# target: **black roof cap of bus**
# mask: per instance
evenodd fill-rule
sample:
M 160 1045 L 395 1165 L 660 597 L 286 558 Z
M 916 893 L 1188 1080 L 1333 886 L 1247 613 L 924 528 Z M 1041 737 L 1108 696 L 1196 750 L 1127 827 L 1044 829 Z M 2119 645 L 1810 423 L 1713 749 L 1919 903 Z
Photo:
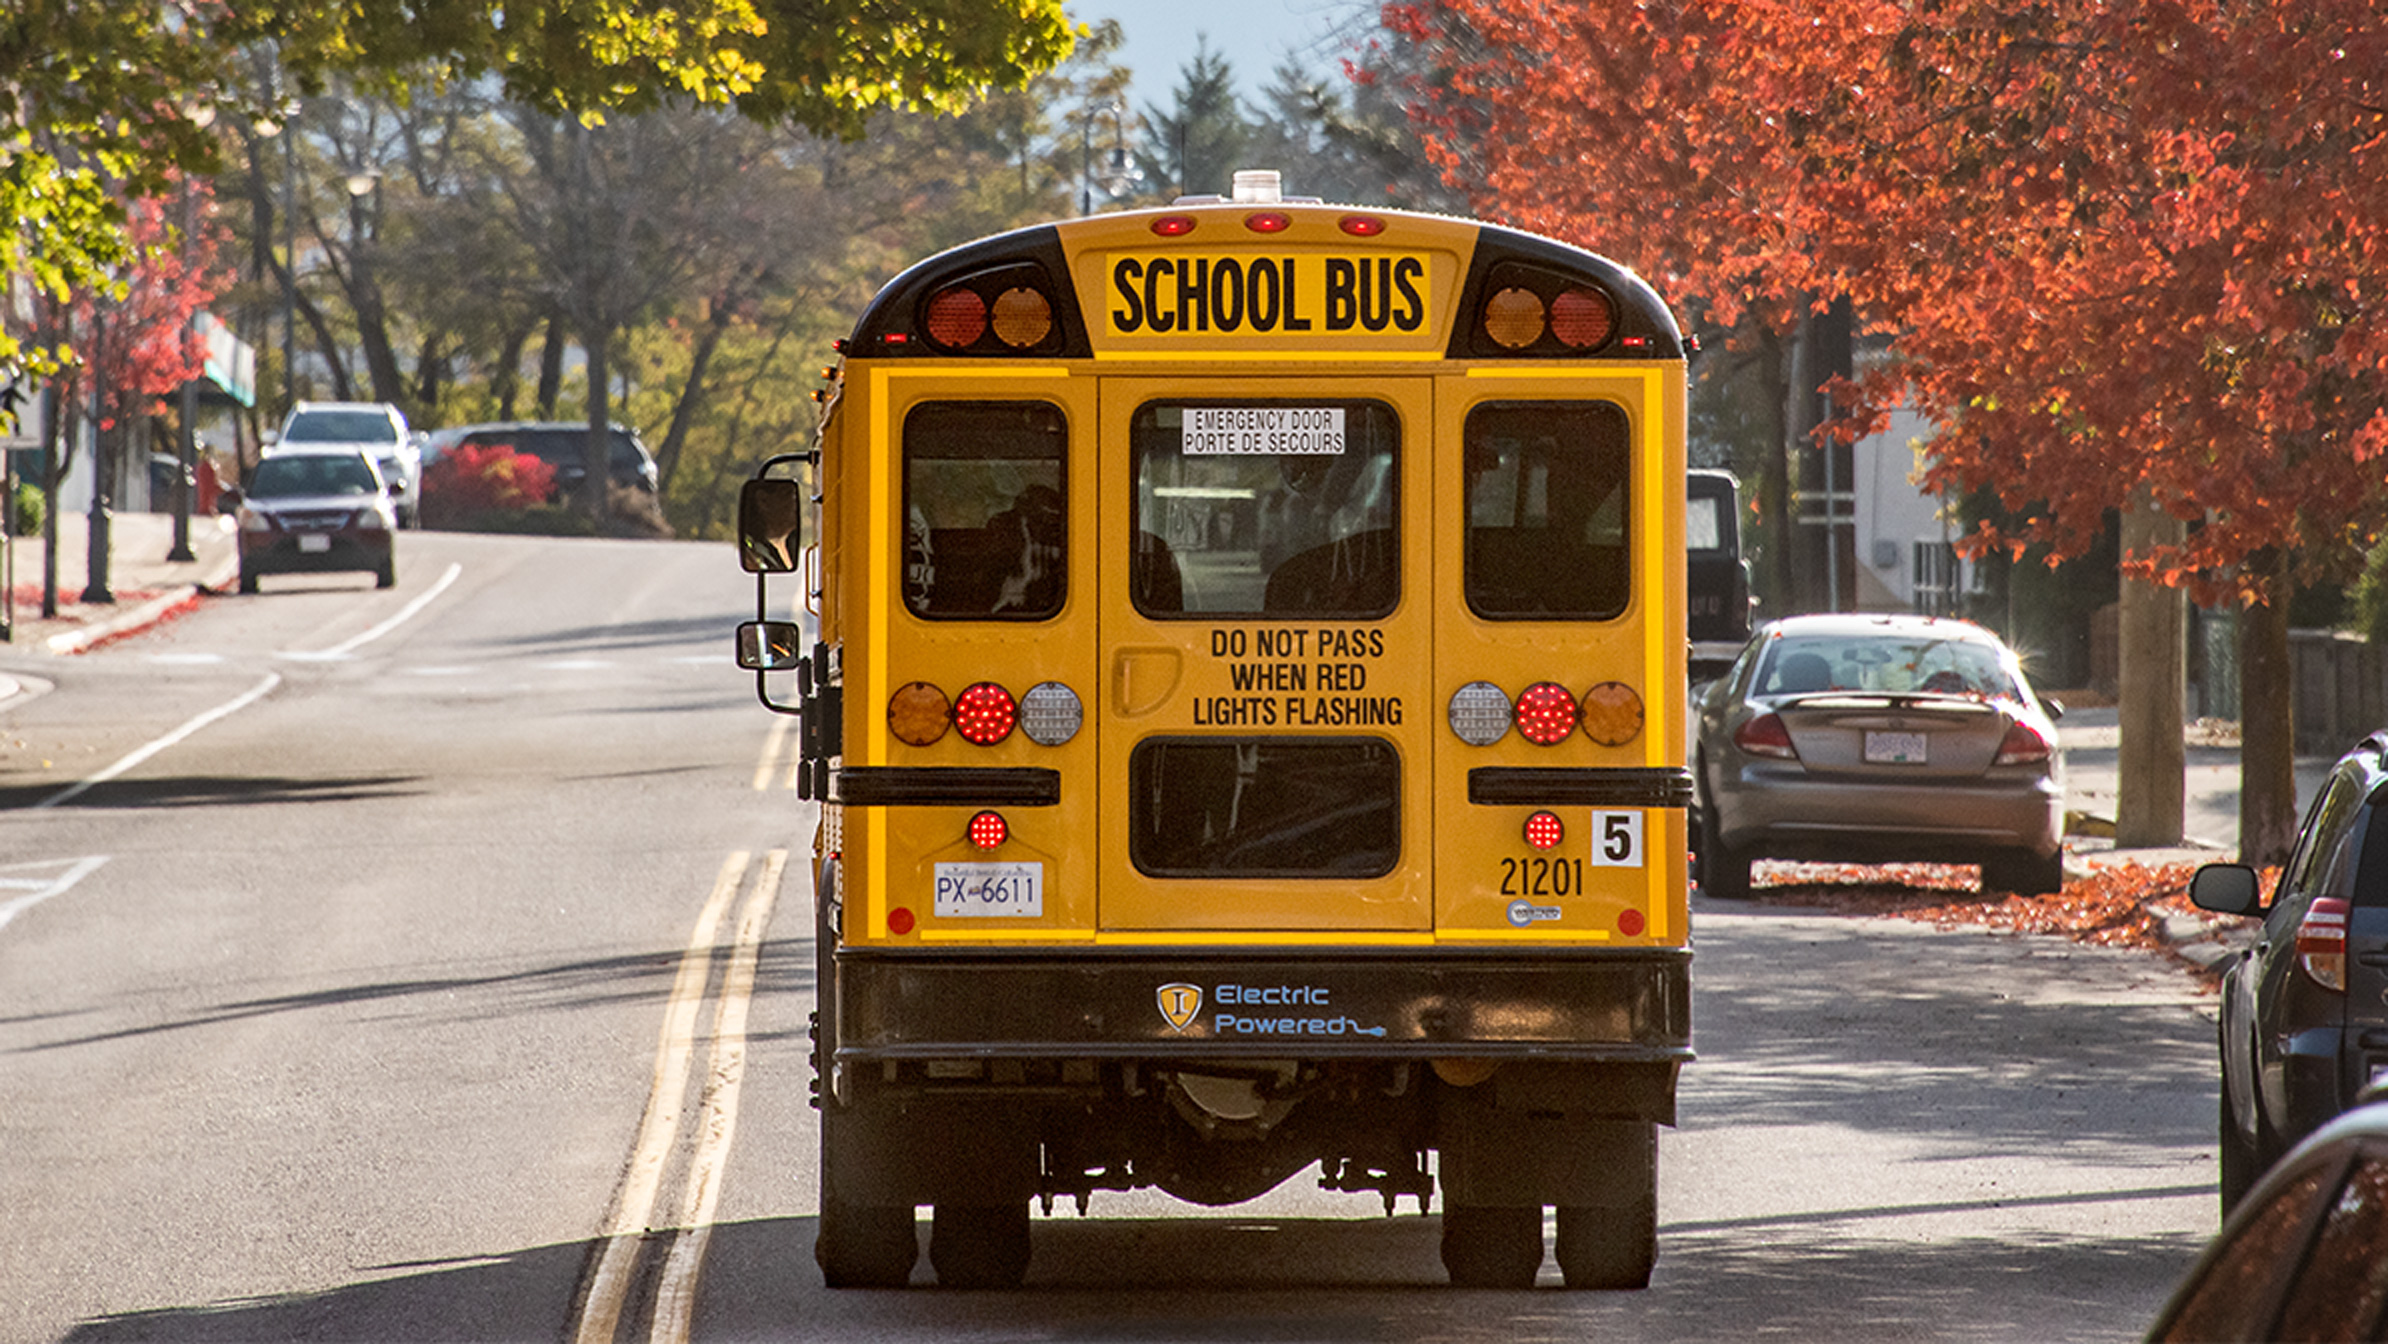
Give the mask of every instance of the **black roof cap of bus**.
M 930 294 L 957 280 L 987 269 L 1029 260 L 1041 265 L 1054 289 L 1057 325 L 1054 342 L 1034 352 L 1041 357 L 1090 358 L 1092 353 L 1066 259 L 1054 225 L 1040 225 L 976 240 L 918 262 L 885 285 L 864 309 L 844 350 L 848 355 L 873 357 L 938 356 L 921 335 L 920 309 Z M 1479 238 L 1459 301 L 1459 313 L 1475 313 L 1491 269 L 1505 261 L 1589 280 L 1610 295 L 1618 307 L 1617 335 L 1590 357 L 1614 359 L 1683 359 L 1685 343 L 1671 312 L 1653 289 L 1636 274 L 1598 254 L 1540 236 L 1492 224 L 1478 223 Z M 1454 321 L 1448 354 L 1453 359 L 1477 359 L 1496 353 L 1476 348 L 1473 321 Z M 1401 212 L 1367 211 L 1382 216 Z

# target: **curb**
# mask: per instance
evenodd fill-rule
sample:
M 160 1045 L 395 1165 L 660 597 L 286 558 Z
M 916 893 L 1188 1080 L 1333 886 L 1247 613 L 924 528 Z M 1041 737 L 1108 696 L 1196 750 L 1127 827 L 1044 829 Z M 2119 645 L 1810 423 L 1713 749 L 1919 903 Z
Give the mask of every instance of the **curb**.
M 158 597 L 103 621 L 53 635 L 44 644 L 52 655 L 79 654 L 104 641 L 145 629 L 181 607 L 194 601 L 204 591 L 219 588 L 237 572 L 237 556 L 213 569 L 198 583 L 177 587 Z

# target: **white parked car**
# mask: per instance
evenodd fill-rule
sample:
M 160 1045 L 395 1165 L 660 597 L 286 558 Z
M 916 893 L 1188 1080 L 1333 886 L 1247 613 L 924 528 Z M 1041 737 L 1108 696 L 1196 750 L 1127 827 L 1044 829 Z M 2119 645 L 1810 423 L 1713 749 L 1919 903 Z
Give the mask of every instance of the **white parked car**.
M 290 413 L 269 453 L 286 448 L 354 447 L 371 455 L 390 488 L 390 498 L 401 526 L 417 525 L 423 465 L 422 436 L 411 432 L 404 416 L 396 407 L 386 403 L 300 401 Z

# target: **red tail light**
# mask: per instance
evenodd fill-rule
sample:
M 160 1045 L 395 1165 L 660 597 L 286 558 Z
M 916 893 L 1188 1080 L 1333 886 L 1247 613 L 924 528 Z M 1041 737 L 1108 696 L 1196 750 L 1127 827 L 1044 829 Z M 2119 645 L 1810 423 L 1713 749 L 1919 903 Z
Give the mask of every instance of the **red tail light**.
M 1549 850 L 1557 847 L 1564 839 L 1564 825 L 1559 817 L 1549 811 L 1538 811 L 1526 820 L 1524 831 L 1527 842 L 1536 850 Z
M 2311 902 L 2297 929 L 2296 944 L 2299 964 L 2315 983 L 2327 989 L 2344 992 L 2346 985 L 2346 942 L 2350 903 L 2344 898 L 2316 897 Z
M 1776 713 L 1764 713 L 1744 722 L 1734 733 L 1735 744 L 1747 754 L 1785 759 L 1798 759 L 1786 726 Z
M 991 811 L 982 811 L 973 816 L 968 825 L 968 838 L 971 844 L 980 850 L 992 850 L 1003 844 L 1008 838 L 1008 826 L 1001 814 Z
M 2001 743 L 1995 761 L 1997 765 L 2033 764 L 2047 761 L 2053 752 L 2051 746 L 2044 736 L 2028 724 L 2017 722 L 2010 726 Z
M 1516 723 L 1521 736 L 1539 745 L 1553 745 L 1566 739 L 1576 728 L 1578 716 L 1578 706 L 1572 694 L 1556 683 L 1542 682 L 1530 686 L 1521 692 L 1516 702 Z
M 994 745 L 1007 738 L 1017 723 L 1017 706 L 1009 692 L 995 682 L 980 682 L 967 687 L 956 699 L 954 707 L 954 727 L 967 741 L 983 746 Z

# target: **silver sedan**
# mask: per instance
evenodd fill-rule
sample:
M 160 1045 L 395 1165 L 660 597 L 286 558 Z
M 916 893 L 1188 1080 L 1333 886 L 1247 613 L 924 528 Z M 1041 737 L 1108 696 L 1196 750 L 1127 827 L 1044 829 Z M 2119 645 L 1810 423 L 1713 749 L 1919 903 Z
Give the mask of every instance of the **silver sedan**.
M 1984 888 L 2036 894 L 2061 887 L 2064 781 L 2053 720 L 2062 706 L 2036 697 L 2012 652 L 1993 633 L 1965 621 L 1906 615 L 1811 615 L 1779 619 L 1758 631 L 1725 676 L 1709 686 L 1697 706 L 1694 772 L 1699 803 L 1699 880 L 1709 896 L 1746 897 L 1753 861 L 1768 858 L 1840 862 L 1930 861 L 1981 865 Z

